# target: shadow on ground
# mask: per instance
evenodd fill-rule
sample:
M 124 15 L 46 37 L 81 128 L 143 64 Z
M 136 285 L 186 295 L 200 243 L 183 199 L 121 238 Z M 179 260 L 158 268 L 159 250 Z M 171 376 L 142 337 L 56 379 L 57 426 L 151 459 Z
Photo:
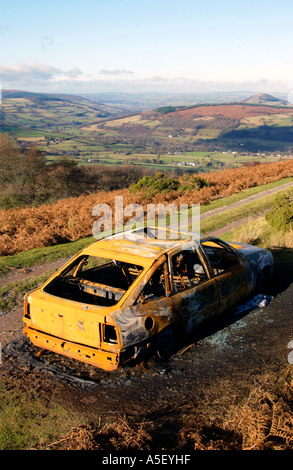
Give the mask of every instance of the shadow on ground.
M 271 250 L 274 257 L 274 267 L 273 274 L 268 287 L 266 294 L 275 298 L 287 289 L 291 284 L 293 280 L 293 249 L 282 247 L 276 247 Z M 209 323 L 199 328 L 194 336 L 187 341 L 181 343 L 179 348 L 184 348 L 196 343 L 205 338 L 212 335 L 242 319 L 250 313 L 252 308 L 236 314 L 236 309 L 234 308 L 219 316 L 221 317 L 213 320 Z

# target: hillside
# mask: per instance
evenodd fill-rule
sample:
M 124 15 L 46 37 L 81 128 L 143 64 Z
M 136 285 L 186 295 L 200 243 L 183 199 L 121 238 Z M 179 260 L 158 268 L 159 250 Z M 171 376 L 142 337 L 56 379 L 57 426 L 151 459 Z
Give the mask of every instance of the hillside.
M 115 115 L 120 111 L 113 106 L 108 106 L 99 104 L 79 96 L 60 94 L 53 94 L 35 93 L 18 90 L 2 90 L 1 119 L 1 127 L 2 131 L 8 131 L 14 129 L 24 129 L 28 132 L 33 130 L 44 129 L 48 130 L 52 129 L 61 131 L 68 130 L 68 126 L 75 127 L 90 121 Z
M 0 210 L 0 256 L 12 255 L 25 250 L 64 243 L 91 236 L 95 219 L 92 214 L 93 209 L 96 204 L 108 204 L 114 212 L 116 196 L 123 196 L 124 207 L 129 204 L 141 204 L 146 214 L 146 205 L 150 203 L 167 205 L 172 202 L 177 207 L 181 204 L 198 204 L 204 206 L 211 201 L 238 193 L 244 189 L 252 188 L 293 176 L 293 160 L 268 164 L 262 164 L 221 171 L 216 171 L 200 175 L 204 184 L 198 185 L 198 177 L 185 175 L 177 180 L 159 176 L 159 181 L 152 178 L 142 180 L 147 185 L 135 186 L 128 189 L 109 191 L 101 191 L 86 195 L 62 199 L 53 204 L 45 204 L 35 207 L 14 208 L 6 210 Z
M 208 184 L 200 188 L 192 184 L 198 181 L 193 175 L 181 177 L 179 187 L 168 192 L 158 191 L 146 199 L 148 187 L 138 191 L 107 191 L 61 200 L 55 204 L 0 211 L 0 294 L 0 339 L 2 347 L 2 366 L 0 370 L 0 411 L 0 449 L 96 449 L 112 452 L 111 445 L 115 445 L 115 449 L 130 452 L 129 442 L 136 449 L 157 452 L 191 453 L 195 450 L 292 449 L 292 390 L 293 376 L 287 360 L 289 342 L 292 338 L 292 286 L 288 288 L 292 274 L 292 231 L 290 245 L 272 243 L 275 260 L 272 299 L 269 305 L 242 313 L 230 312 L 186 342 L 168 361 L 161 361 L 151 355 L 140 362 L 129 363 L 113 372 L 108 372 L 54 353 L 41 351 L 23 340 L 23 295 L 39 286 L 74 254 L 95 240 L 91 237 L 93 223 L 92 208 L 98 203 L 115 204 L 115 195 L 124 195 L 124 204 L 137 202 L 145 206 L 146 202 L 201 203 L 203 215 L 201 222 L 202 233 L 215 233 L 215 228 L 230 230 L 229 221 L 242 223 L 245 216 L 260 216 L 271 205 L 276 193 L 292 186 L 293 160 L 262 164 L 202 174 Z M 245 235 L 259 244 L 259 231 L 249 233 L 248 226 L 244 226 Z M 264 421 L 267 429 L 258 425 Z
M 128 107 L 139 105 L 140 98 L 144 107 L 146 97 L 140 96 L 122 96 L 118 95 L 100 96 L 101 102 L 83 96 L 31 93 L 21 91 L 3 90 L 3 102 L 0 110 L 1 130 L 10 134 L 23 146 L 35 145 L 42 150 L 48 162 L 67 156 L 81 164 L 136 165 L 154 169 L 179 171 L 179 166 L 183 166 L 184 171 L 196 172 L 238 166 L 251 161 L 267 162 L 293 154 L 293 106 L 284 106 L 279 99 L 271 97 L 273 105 L 243 102 L 210 104 L 175 105 L 175 97 L 168 102 L 155 95 L 150 103 L 161 105 L 155 109 L 129 113 Z M 258 99 L 264 98 L 269 95 L 261 94 Z
M 286 100 L 280 99 L 268 94 L 263 93 L 259 93 L 250 97 L 245 100 L 244 99 L 244 103 L 248 103 L 255 104 L 263 105 L 284 106 L 290 106 L 289 102 Z
M 293 107 L 256 105 L 245 103 L 233 103 L 229 104 L 185 106 L 164 106 L 152 111 L 147 111 L 118 119 L 83 127 L 84 131 L 94 133 L 98 136 L 107 134 L 126 143 L 135 142 L 137 146 L 153 147 L 158 156 L 169 152 L 215 151 L 225 151 L 229 149 L 240 152 L 279 151 L 287 151 L 293 148 Z

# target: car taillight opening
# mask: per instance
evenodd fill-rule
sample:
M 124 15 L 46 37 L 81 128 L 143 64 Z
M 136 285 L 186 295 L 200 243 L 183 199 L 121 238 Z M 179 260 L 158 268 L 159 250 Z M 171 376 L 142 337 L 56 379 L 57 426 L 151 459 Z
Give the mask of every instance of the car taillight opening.
M 107 343 L 116 344 L 117 344 L 117 333 L 115 328 L 113 325 L 109 325 L 105 324 L 104 326 L 103 324 L 103 341 Z
M 31 318 L 30 313 L 30 304 L 27 302 L 25 302 L 24 309 L 24 316 L 25 318 L 29 319 Z

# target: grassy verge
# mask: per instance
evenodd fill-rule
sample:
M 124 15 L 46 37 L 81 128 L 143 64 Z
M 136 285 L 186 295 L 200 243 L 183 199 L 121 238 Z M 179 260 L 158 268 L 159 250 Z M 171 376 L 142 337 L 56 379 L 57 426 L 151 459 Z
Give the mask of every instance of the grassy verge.
M 293 247 L 293 229 L 283 233 L 276 230 L 266 221 L 264 216 L 260 216 L 255 219 L 249 219 L 247 222 L 236 229 L 231 231 L 227 231 L 225 234 L 221 235 L 222 239 L 227 241 L 232 240 L 238 242 L 259 245 L 265 248 L 274 248 L 280 250 L 285 249 L 288 257 L 290 255 L 290 251 Z M 293 260 L 289 260 L 290 264 Z
M 201 207 L 201 215 L 214 209 L 220 208 L 240 201 L 244 199 L 267 190 L 277 188 L 283 185 L 288 183 L 293 182 L 293 177 L 286 178 L 268 184 L 255 187 L 244 190 L 240 192 L 224 198 L 215 200 Z
M 260 214 L 267 209 L 271 207 L 272 203 L 275 199 L 276 195 L 272 194 L 273 195 L 266 196 L 260 199 L 243 205 L 239 207 L 233 208 L 226 212 L 219 215 L 215 215 L 210 217 L 205 220 L 201 221 L 201 232 L 204 233 L 210 232 L 221 228 L 231 223 L 242 219 L 248 217 Z M 277 194 L 281 194 L 286 192 L 289 190 L 282 190 Z
M 36 276 L 30 279 L 22 280 L 24 281 L 11 282 L 4 284 L 0 287 L 0 312 L 10 311 L 14 308 L 22 305 L 23 301 L 23 296 L 28 292 L 36 288 L 45 282 L 54 272 L 54 270 L 48 272 L 44 275 L 40 276 Z
M 67 411 L 61 406 L 55 403 L 50 407 L 37 398 L 30 400 L 27 399 L 27 393 L 23 390 L 15 388 L 6 387 L 4 381 L 0 379 L 0 450 L 25 450 L 33 448 L 42 448 L 54 440 L 56 433 L 60 433 L 68 432 L 71 427 L 80 424 L 79 418 L 71 411 Z
M 90 238 L 81 239 L 73 242 L 46 247 L 38 248 L 32 250 L 24 251 L 14 255 L 8 256 L 0 256 L 0 277 L 6 274 L 14 268 L 20 268 L 29 267 L 55 261 L 62 258 L 70 257 L 94 241 L 95 241 L 94 237 L 88 237 Z

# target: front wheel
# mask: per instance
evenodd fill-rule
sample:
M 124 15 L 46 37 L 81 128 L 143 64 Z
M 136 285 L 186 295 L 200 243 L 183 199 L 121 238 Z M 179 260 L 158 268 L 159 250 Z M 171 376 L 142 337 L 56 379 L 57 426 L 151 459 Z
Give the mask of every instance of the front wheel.
M 177 335 L 174 328 L 171 326 L 167 326 L 159 333 L 156 342 L 156 351 L 159 358 L 164 359 L 168 359 L 175 353 L 178 339 L 177 340 Z

